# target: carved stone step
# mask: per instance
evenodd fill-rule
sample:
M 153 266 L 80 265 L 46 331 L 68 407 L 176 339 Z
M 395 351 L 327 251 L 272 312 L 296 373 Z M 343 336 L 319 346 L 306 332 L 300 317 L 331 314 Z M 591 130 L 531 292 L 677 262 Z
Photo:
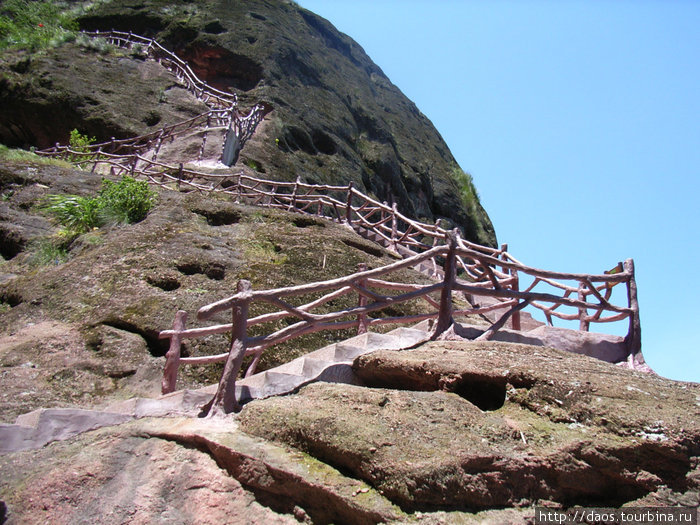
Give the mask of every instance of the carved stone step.
M 268 371 L 264 373 L 265 375 L 265 382 L 263 386 L 260 390 L 262 397 L 264 397 L 291 392 L 303 383 L 307 381 L 303 376 L 294 374 L 286 374 L 272 371 Z
M 353 344 L 339 343 L 341 344 L 336 345 L 335 353 L 335 357 L 334 361 L 353 361 L 357 357 L 367 352 L 366 348 L 363 346 L 357 346 Z

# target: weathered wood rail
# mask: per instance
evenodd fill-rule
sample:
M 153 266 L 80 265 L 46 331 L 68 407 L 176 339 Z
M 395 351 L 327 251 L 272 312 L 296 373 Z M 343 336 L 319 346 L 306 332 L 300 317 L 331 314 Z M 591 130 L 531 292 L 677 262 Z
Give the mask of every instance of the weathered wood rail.
M 135 155 L 142 155 L 151 150 L 151 160 L 156 161 L 162 144 L 175 139 L 194 130 L 202 130 L 202 142 L 197 160 L 201 160 L 208 133 L 214 129 L 225 132 L 224 144 L 232 139 L 236 141 L 235 149 L 240 149 L 251 136 L 267 111 L 266 105 L 256 104 L 246 115 L 240 112 L 236 95 L 218 90 L 197 77 L 188 64 L 155 40 L 134 34 L 111 30 L 107 32 L 88 32 L 82 33 L 93 38 L 101 38 L 118 47 L 133 50 L 139 49 L 147 57 L 157 61 L 176 76 L 179 82 L 200 101 L 210 107 L 209 111 L 189 119 L 144 135 L 123 139 L 110 138 L 112 140 L 86 146 L 79 153 L 66 146 L 62 146 L 58 143 L 53 147 L 38 151 L 40 155 L 56 157 L 71 161 L 82 166 L 94 162 L 105 154 L 120 155 L 126 160 Z M 219 160 L 223 160 L 226 153 L 222 150 Z
M 174 53 L 168 50 L 155 40 L 132 33 L 112 30 L 105 32 L 84 32 L 83 34 L 93 38 L 102 38 L 111 44 L 129 50 L 139 50 L 147 57 L 157 61 L 176 76 L 197 98 L 211 107 L 217 107 L 221 109 L 227 109 L 238 104 L 236 94 L 222 91 L 209 85 L 198 77 L 185 61 L 180 58 Z
M 507 252 L 507 244 L 497 249 L 470 243 L 439 225 L 418 222 L 400 213 L 396 208 L 360 192 L 351 181 L 347 186 L 305 184 L 299 177 L 295 182 L 265 180 L 239 173 L 213 174 L 158 162 L 159 146 L 195 129 L 203 129 L 204 136 L 199 157 L 200 161 L 208 130 L 228 127 L 227 143 L 233 138 L 237 149 L 251 136 L 267 109 L 258 104 L 245 116 L 238 112 L 236 95 L 215 89 L 199 79 L 185 62 L 154 40 L 129 33 L 112 31 L 87 35 L 105 39 L 120 47 L 141 51 L 169 69 L 197 98 L 210 106 L 210 112 L 142 136 L 105 142 L 78 151 L 59 145 L 36 153 L 65 158 L 80 166 L 92 165 L 92 171 L 143 178 L 167 190 L 229 193 L 236 202 L 270 207 L 327 218 L 345 224 L 403 257 L 400 261 L 381 268 L 367 269 L 337 279 L 286 288 L 253 291 L 247 281 L 239 281 L 236 295 L 201 308 L 197 316 L 203 321 L 220 312 L 231 310 L 232 323 L 186 329 L 187 312 L 178 311 L 172 330 L 161 331 L 161 338 L 170 338 L 162 387 L 164 393 L 175 390 L 179 364 L 203 364 L 226 360 L 225 369 L 209 414 L 229 412 L 235 408 L 235 381 L 245 356 L 254 356 L 245 375 L 253 374 L 265 348 L 308 333 L 357 327 L 359 334 L 378 324 L 411 323 L 433 318 L 433 338 L 447 331 L 456 316 L 504 311 L 480 337 L 488 340 L 511 319 L 513 329 L 520 329 L 519 312 L 528 305 L 541 310 L 550 326 L 555 318 L 579 321 L 579 330 L 588 331 L 591 324 L 630 320 L 625 340 L 630 357 L 641 353 L 641 331 L 633 260 L 629 259 L 601 275 L 571 274 L 541 270 L 524 265 Z M 220 355 L 182 358 L 180 352 L 182 340 L 230 332 L 231 348 Z M 398 317 L 369 317 L 373 313 L 398 303 L 418 300 L 427 302 L 432 309 L 427 313 Z M 430 285 L 393 282 L 379 278 L 406 267 L 418 268 L 438 281 Z M 263 336 L 247 337 L 248 327 L 295 316 L 299 321 Z M 347 294 L 357 294 L 357 306 L 327 313 L 314 313 L 314 309 Z M 249 319 L 248 309 L 253 301 L 267 302 L 282 309 Z M 627 287 L 627 307 L 611 303 L 613 288 L 622 282 Z M 462 292 L 473 307 L 454 311 L 452 294 Z M 311 302 L 296 306 L 287 301 L 290 296 L 322 294 Z M 526 277 L 532 281 L 524 290 L 520 289 Z M 534 291 L 540 285 L 556 291 Z M 479 306 L 474 298 L 479 296 L 485 304 Z
M 175 390 L 179 364 L 202 364 L 226 361 L 225 369 L 209 414 L 230 412 L 236 408 L 235 381 L 246 355 L 254 357 L 245 375 L 253 375 L 264 349 L 299 336 L 321 331 L 357 328 L 360 334 L 373 325 L 411 323 L 429 319 L 434 319 L 432 338 L 437 338 L 451 326 L 455 317 L 501 310 L 506 310 L 479 339 L 490 339 L 511 316 L 529 304 L 544 310 L 549 317 L 578 318 L 586 330 L 590 323 L 606 323 L 630 318 L 630 326 L 626 342 L 631 356 L 641 351 L 639 318 L 633 262 L 629 259 L 617 272 L 598 275 L 574 274 L 546 271 L 528 267 L 510 257 L 498 258 L 471 247 L 460 238 L 457 229 L 445 234 L 446 243 L 380 268 L 364 270 L 332 280 L 270 290 L 253 290 L 248 281 L 238 281 L 237 294 L 200 308 L 196 317 L 203 321 L 230 309 L 231 323 L 186 329 L 186 311 L 178 312 L 172 330 L 161 331 L 160 338 L 170 338 L 162 387 L 163 394 Z M 433 284 L 410 284 L 381 279 L 400 269 L 413 267 L 436 258 L 443 259 L 443 279 Z M 231 343 L 228 351 L 217 355 L 181 358 L 180 349 L 183 340 L 222 333 L 231 333 Z M 370 314 L 400 303 L 416 300 L 425 301 L 431 308 L 429 312 L 399 317 L 369 317 Z M 497 298 L 497 303 L 455 311 L 451 295 L 456 292 Z M 265 335 L 251 337 L 247 336 L 248 327 L 289 317 L 298 318 L 294 323 Z M 315 313 L 314 309 L 347 294 L 357 294 L 357 306 L 326 313 Z M 609 291 L 620 282 L 626 284 L 628 291 L 628 306 L 611 304 Z M 262 302 L 274 305 L 280 310 L 248 319 L 248 309 L 253 302 Z M 517 290 L 517 272 L 534 277 L 535 282 L 524 291 Z M 291 297 L 321 294 L 312 301 L 296 306 L 289 301 Z M 561 295 L 533 290 L 541 282 L 563 291 Z M 569 307 L 577 313 L 567 314 L 558 312 L 559 307 Z M 465 280 L 465 275 L 480 274 L 481 279 L 476 281 Z M 576 286 L 567 285 L 560 281 L 576 281 Z M 493 270 L 497 265 L 510 273 Z M 394 295 L 385 294 L 389 289 Z

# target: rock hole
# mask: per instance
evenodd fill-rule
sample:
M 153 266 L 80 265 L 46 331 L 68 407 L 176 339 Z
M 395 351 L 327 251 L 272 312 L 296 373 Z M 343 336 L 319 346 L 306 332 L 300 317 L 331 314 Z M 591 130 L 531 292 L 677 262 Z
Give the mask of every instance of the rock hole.
M 151 285 L 157 287 L 165 291 L 172 291 L 180 288 L 181 284 L 175 277 L 166 275 L 149 275 L 144 279 Z
M 296 227 L 303 228 L 315 226 L 324 227 L 326 226 L 324 222 L 315 218 L 302 216 L 303 217 L 296 217 L 291 221 Z
M 246 39 L 249 44 L 253 44 L 257 42 L 257 38 L 252 36 L 248 36 Z
M 250 16 L 255 19 L 263 21 L 265 21 L 268 19 L 264 16 L 254 12 L 250 12 Z
M 500 409 L 504 405 L 506 398 L 506 383 L 505 378 L 491 378 L 470 376 L 456 384 L 449 390 L 475 405 L 483 411 L 491 411 Z
M 226 31 L 219 21 L 213 21 L 208 23 L 204 27 L 204 32 L 211 34 L 220 34 Z
M 311 155 L 315 155 L 317 151 L 309 134 L 304 129 L 294 126 L 289 126 L 284 129 L 280 143 L 280 148 L 286 152 L 291 152 L 300 150 Z
M 379 247 L 375 247 L 365 244 L 361 242 L 347 239 L 342 239 L 343 243 L 350 247 L 355 248 L 375 257 L 382 257 L 382 251 Z
M 157 124 L 161 121 L 161 116 L 155 111 L 150 111 L 144 116 L 143 121 L 144 123 L 149 126 L 153 126 Z
M 196 43 L 184 49 L 180 49 L 175 52 L 184 60 L 189 63 L 194 72 L 203 80 L 214 87 L 223 91 L 248 91 L 256 87 L 263 77 L 263 68 L 259 63 L 244 55 L 234 53 L 222 47 Z
M 13 308 L 17 306 L 23 302 L 23 298 L 19 294 L 12 292 L 2 292 L 0 295 L 0 304 L 6 304 Z
M 185 275 L 203 274 L 204 270 L 203 266 L 199 263 L 195 262 L 186 262 L 177 265 L 176 267 L 178 271 Z
M 13 258 L 23 251 L 27 241 L 21 237 L 16 231 L 14 231 L 0 227 L 0 254 L 4 259 L 8 260 Z
M 161 357 L 165 355 L 169 346 L 169 339 L 159 339 L 159 332 L 155 330 L 144 329 L 123 319 L 115 317 L 110 317 L 100 324 L 135 334 L 144 339 L 148 348 L 150 354 L 155 357 Z
M 210 226 L 224 226 L 238 223 L 241 219 L 241 213 L 237 210 L 229 208 L 221 209 L 198 209 L 200 208 L 191 210 L 195 213 L 204 217 Z
M 216 262 L 212 263 L 203 263 L 195 261 L 182 262 L 176 266 L 177 270 L 186 275 L 202 274 L 213 280 L 224 280 L 226 271 L 224 265 Z
M 321 153 L 328 155 L 332 155 L 336 153 L 337 149 L 336 143 L 329 135 L 324 132 L 319 130 L 314 130 L 312 136 L 313 144 L 317 150 Z

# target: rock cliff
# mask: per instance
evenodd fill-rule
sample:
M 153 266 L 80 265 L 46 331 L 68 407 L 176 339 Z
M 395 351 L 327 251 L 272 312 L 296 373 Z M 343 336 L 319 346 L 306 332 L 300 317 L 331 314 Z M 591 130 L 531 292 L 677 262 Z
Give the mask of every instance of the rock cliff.
M 1 443 L 0 522 L 6 523 L 423 523 L 533 523 L 535 505 L 561 510 L 576 505 L 685 507 L 697 512 L 700 501 L 700 385 L 673 381 L 551 348 L 498 341 L 439 341 L 401 350 L 379 350 L 354 359 L 352 384 L 314 383 L 287 395 L 252 401 L 241 412 L 221 419 L 199 419 L 173 407 L 186 391 L 157 400 L 166 347 L 157 333 L 171 326 L 176 309 L 190 311 L 230 295 L 241 277 L 258 289 L 294 285 L 346 275 L 362 263 L 375 267 L 397 260 L 396 256 L 336 223 L 315 217 L 233 203 L 227 196 L 159 190 L 157 205 L 143 221 L 125 226 L 107 225 L 67 239 L 40 207 L 47 194 L 95 195 L 101 184 L 99 175 L 28 155 L 13 160 L 0 149 L 0 435 L 7 437 L 17 416 L 42 407 L 72 407 L 26 414 L 17 420 L 28 437 L 42 421 L 76 423 L 56 441 L 24 450 Z M 79 19 L 84 29 L 120 29 L 154 36 L 190 61 L 208 83 L 238 92 L 242 108 L 261 102 L 270 110 L 234 166 L 272 178 L 355 183 L 382 199 L 394 200 L 408 216 L 450 218 L 480 243 L 496 243 L 488 218 L 479 206 L 463 207 L 452 174 L 456 164 L 439 134 L 353 42 L 320 18 L 290 2 L 254 0 L 242 2 L 98 2 Z M 206 109 L 164 69 L 134 52 L 77 41 L 35 54 L 12 50 L 0 58 L 0 140 L 15 145 L 46 146 L 66 139 L 73 126 L 100 138 L 140 134 L 200 113 Z M 261 368 L 271 367 L 330 342 L 327 334 L 315 334 L 266 351 Z M 178 385 L 194 388 L 214 382 L 221 368 L 182 368 Z M 185 342 L 184 355 L 214 354 L 228 347 L 227 336 Z M 405 269 L 397 279 L 427 284 L 427 277 Z M 413 305 L 387 315 L 423 312 Z
M 267 178 L 294 180 L 298 176 L 308 182 L 346 184 L 350 181 L 384 201 L 395 202 L 406 215 L 433 221 L 444 217 L 463 228 L 468 239 L 492 246 L 497 242 L 490 220 L 476 198 L 460 185 L 458 165 L 437 130 L 412 102 L 404 96 L 351 38 L 337 31 L 329 22 L 291 2 L 250 0 L 243 2 L 172 2 L 138 1 L 96 3 L 77 20 L 83 29 L 130 31 L 157 39 L 186 60 L 201 78 L 217 88 L 236 92 L 244 109 L 262 101 L 269 113 L 239 158 L 239 166 L 249 166 Z M 180 103 L 172 81 L 154 68 L 146 68 L 128 53 L 114 54 L 75 42 L 49 50 L 37 57 L 13 52 L 0 61 L 0 107 L 5 116 L 0 127 L 0 141 L 9 145 L 47 147 L 57 141 L 66 142 L 71 128 L 105 140 L 142 133 L 170 124 L 196 109 Z

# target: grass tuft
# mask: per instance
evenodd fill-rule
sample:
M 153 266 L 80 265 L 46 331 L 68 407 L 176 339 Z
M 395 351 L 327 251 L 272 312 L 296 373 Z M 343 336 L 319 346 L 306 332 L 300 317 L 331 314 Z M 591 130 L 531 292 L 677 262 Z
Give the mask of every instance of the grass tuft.
M 19 48 L 34 51 L 51 47 L 56 47 L 62 43 L 75 38 L 78 26 L 72 16 L 57 6 L 55 2 L 50 1 L 14 0 L 5 0 L 0 7 L 0 49 Z

